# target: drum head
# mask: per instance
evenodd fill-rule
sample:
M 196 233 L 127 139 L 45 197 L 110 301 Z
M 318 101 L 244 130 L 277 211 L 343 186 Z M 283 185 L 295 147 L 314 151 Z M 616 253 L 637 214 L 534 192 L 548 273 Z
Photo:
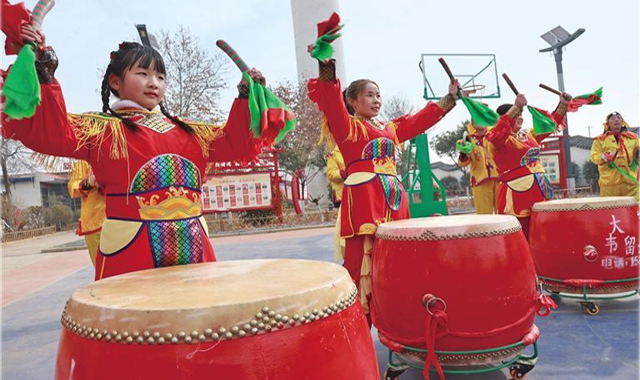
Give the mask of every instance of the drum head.
M 533 212 L 558 211 L 578 211 L 582 210 L 585 211 L 603 209 L 625 208 L 633 206 L 638 204 L 633 197 L 614 196 L 616 197 L 596 197 L 574 198 L 561 199 L 535 203 L 533 207 Z
M 472 238 L 510 234 L 521 230 L 520 224 L 515 217 L 508 215 L 457 215 L 453 216 L 442 216 L 401 220 L 382 224 L 378 227 L 376 237 L 391 240 L 447 240 Z
M 326 317 L 347 307 L 355 301 L 356 289 L 347 271 L 339 265 L 324 262 L 301 260 L 248 260 L 207 263 L 161 268 L 130 273 L 105 279 L 88 285 L 75 291 L 68 302 L 63 317 L 63 324 L 73 331 L 86 335 L 91 333 L 124 338 L 130 336 L 136 339 L 160 338 L 167 339 L 190 336 L 195 340 L 199 338 L 233 338 L 284 328 Z

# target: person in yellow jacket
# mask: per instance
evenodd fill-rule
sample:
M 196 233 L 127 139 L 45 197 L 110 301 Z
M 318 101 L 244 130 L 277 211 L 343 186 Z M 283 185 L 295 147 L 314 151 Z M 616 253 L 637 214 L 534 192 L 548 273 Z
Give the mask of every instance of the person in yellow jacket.
M 604 133 L 596 137 L 593 141 L 590 157 L 591 161 L 598 166 L 600 192 L 600 196 L 632 196 L 639 201 L 638 186 L 638 151 L 639 145 L 638 136 L 628 130 L 628 125 L 617 111 L 608 115 L 604 124 L 605 129 Z
M 467 134 L 457 145 L 459 151 L 458 164 L 461 167 L 465 167 L 470 166 L 470 177 L 474 202 L 477 214 L 498 214 L 496 196 L 499 181 L 499 177 L 495 163 L 489 149 L 490 142 L 485 139 L 486 127 L 475 126 L 472 122 L 467 125 Z
M 343 157 L 337 145 L 331 152 L 326 155 L 327 167 L 327 178 L 329 179 L 334 195 L 333 199 L 335 207 L 339 207 L 342 197 L 342 190 L 344 186 L 344 181 L 346 177 L 346 169 Z
M 333 201 L 336 208 L 340 207 L 342 196 L 342 192 L 344 185 L 344 181 L 347 177 L 345 163 L 342 155 L 337 145 L 326 155 L 327 169 L 327 177 L 331 184 L 333 195 Z M 335 240 L 335 260 L 340 261 L 344 259 L 345 239 L 340 237 L 340 217 L 337 218 L 334 240 Z M 338 211 L 338 216 L 340 215 L 340 211 Z
M 71 197 L 76 198 L 81 198 L 81 213 L 76 232 L 79 236 L 84 236 L 92 263 L 95 268 L 96 260 L 96 255 L 100 240 L 100 234 L 102 225 L 106 218 L 105 209 L 105 197 L 98 185 L 92 173 L 91 166 L 85 161 L 76 161 L 73 166 L 68 184 L 68 190 Z

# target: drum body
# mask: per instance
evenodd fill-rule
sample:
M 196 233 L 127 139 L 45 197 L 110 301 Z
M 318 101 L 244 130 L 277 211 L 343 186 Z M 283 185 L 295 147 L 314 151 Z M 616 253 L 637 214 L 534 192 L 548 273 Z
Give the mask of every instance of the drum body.
M 638 242 L 639 226 L 637 202 L 631 197 L 600 197 L 596 198 L 580 198 L 557 200 L 534 204 L 531 223 L 530 246 L 537 273 L 544 287 L 550 291 L 582 294 L 586 293 L 593 294 L 618 293 L 638 289 L 638 273 L 639 269 Z
M 56 379 L 132 379 L 240 379 L 317 379 L 340 378 L 379 379 L 377 361 L 369 329 L 360 305 L 356 300 L 356 289 L 345 269 L 335 264 L 302 260 L 252 260 L 207 263 L 147 270 L 113 277 L 88 285 L 74 292 L 64 311 L 56 368 Z
M 439 330 L 435 344 L 436 351 L 458 352 L 491 349 L 512 345 L 522 341 L 533 343 L 538 333 L 533 323 L 537 296 L 535 272 L 526 240 L 515 217 L 504 215 L 464 215 L 413 219 L 387 223 L 379 226 L 374 247 L 372 281 L 373 307 L 373 323 L 378 329 L 383 343 L 426 349 L 427 334 L 426 321 L 430 314 L 421 299 L 428 294 L 440 298 L 442 302 L 433 307 L 445 308 L 449 333 Z M 485 355 L 438 355 L 442 365 L 466 365 L 494 362 L 522 351 L 525 344 Z

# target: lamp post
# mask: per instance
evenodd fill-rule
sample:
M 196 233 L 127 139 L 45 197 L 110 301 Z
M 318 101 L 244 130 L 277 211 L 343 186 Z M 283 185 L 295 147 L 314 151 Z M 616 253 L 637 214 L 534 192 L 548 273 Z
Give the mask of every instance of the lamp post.
M 146 24 L 135 24 L 135 26 L 138 32 L 141 41 L 144 46 L 147 46 L 151 47 L 156 50 L 159 50 L 159 45 L 155 36 L 147 31 Z
M 576 39 L 585 32 L 584 28 L 578 29 L 575 33 L 571 34 L 560 26 L 559 26 L 541 35 L 541 38 L 545 40 L 551 47 L 539 50 L 540 53 L 553 51 L 555 59 L 557 72 L 559 90 L 563 92 L 565 91 L 564 82 L 564 77 L 562 63 L 563 48 Z M 567 176 L 569 184 L 569 188 L 575 188 L 575 174 L 572 167 L 571 162 L 570 141 L 568 127 L 568 120 L 565 118 L 566 126 L 567 126 L 563 132 L 564 140 L 565 161 L 567 170 Z

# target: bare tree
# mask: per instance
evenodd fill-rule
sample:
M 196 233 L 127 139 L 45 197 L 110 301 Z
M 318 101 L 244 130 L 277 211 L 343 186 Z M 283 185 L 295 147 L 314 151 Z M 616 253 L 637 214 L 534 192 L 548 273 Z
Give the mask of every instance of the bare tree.
M 387 99 L 384 99 L 383 104 L 381 115 L 385 121 L 389 121 L 404 115 L 413 113 L 415 107 L 404 97 L 397 96 L 393 96 Z
M 2 178 L 4 186 L 4 191 L 1 198 L 2 204 L 2 228 L 8 228 L 12 230 L 18 226 L 19 215 L 18 210 L 13 201 L 11 188 L 12 182 L 9 175 L 20 173 L 32 173 L 37 170 L 37 166 L 30 158 L 32 151 L 28 149 L 18 141 L 0 138 L 0 165 L 2 172 Z
M 37 170 L 37 165 L 29 158 L 33 152 L 27 148 L 21 143 L 15 140 L 10 140 L 2 138 L 0 140 L 1 145 L 0 150 L 0 166 L 2 170 L 2 177 L 4 185 L 6 200 L 7 201 L 12 203 L 11 184 L 10 175 L 20 173 L 32 173 Z
M 404 115 L 414 113 L 414 106 L 405 97 L 393 96 L 385 100 L 384 98 L 382 110 L 382 118 L 386 121 L 390 121 Z M 407 162 L 409 159 L 409 142 L 404 142 L 396 151 L 396 165 L 399 176 L 404 177 L 407 171 Z
M 300 81 L 297 85 L 290 82 L 280 83 L 271 88 L 272 92 L 286 103 L 297 118 L 298 122 L 296 129 L 290 132 L 285 139 L 275 146 L 283 150 L 279 155 L 279 163 L 286 170 L 299 176 L 303 188 L 326 167 L 324 147 L 318 144 L 320 136 L 322 115 L 315 104 L 308 97 L 308 92 L 305 81 Z
M 226 76 L 229 70 L 228 60 L 225 55 L 217 51 L 212 54 L 199 46 L 199 39 L 191 33 L 189 29 L 180 25 L 175 32 L 161 31 L 159 41 L 160 51 L 164 59 L 167 71 L 167 88 L 165 96 L 165 103 L 169 111 L 174 115 L 214 122 L 222 122 L 225 118 L 225 113 L 221 111 L 219 103 L 222 91 L 227 85 Z

